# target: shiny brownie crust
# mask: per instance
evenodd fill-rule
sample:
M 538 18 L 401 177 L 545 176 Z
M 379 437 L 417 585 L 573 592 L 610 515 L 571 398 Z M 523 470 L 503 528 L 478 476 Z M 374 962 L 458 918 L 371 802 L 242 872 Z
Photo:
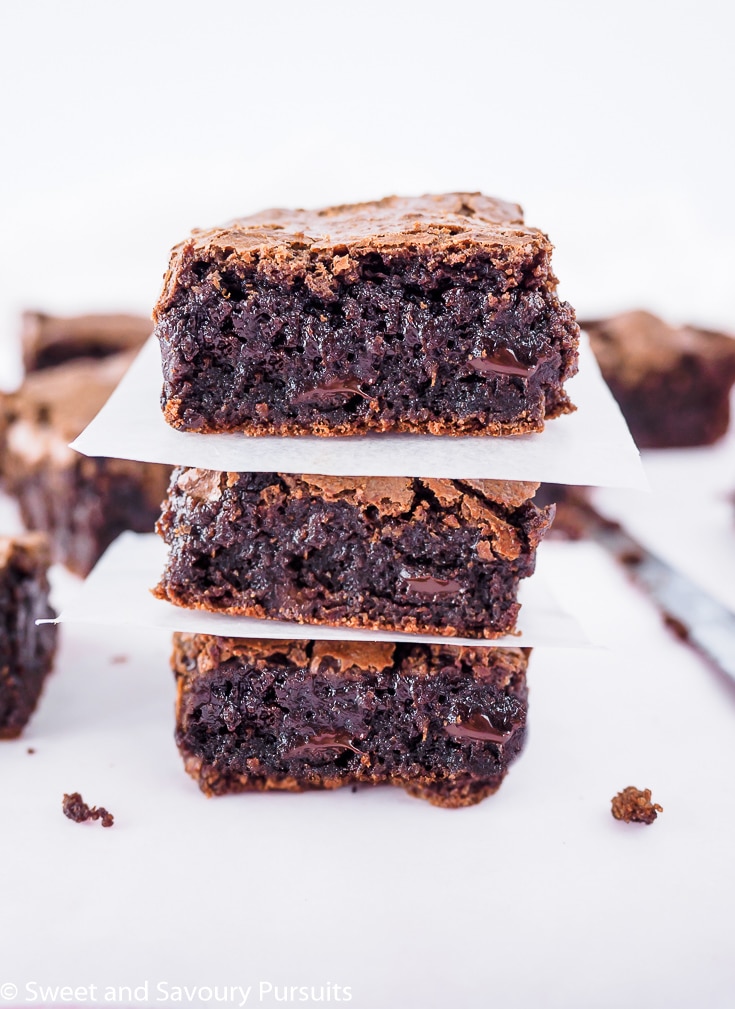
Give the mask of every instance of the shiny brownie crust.
M 542 430 L 545 420 L 574 409 L 562 385 L 576 372 L 578 332 L 572 307 L 557 298 L 548 237 L 524 224 L 520 207 L 474 193 L 402 198 L 310 211 L 273 210 L 235 221 L 227 227 L 194 232 L 190 239 L 175 248 L 154 317 L 162 352 L 163 376 L 162 405 L 167 422 L 178 428 L 203 432 L 242 431 L 247 434 L 336 435 L 388 430 L 442 434 L 504 435 Z
M 52 667 L 57 638 L 57 626 L 50 624 L 37 626 L 35 620 L 55 616 L 49 604 L 49 587 L 47 572 L 50 561 L 48 541 L 42 534 L 30 533 L 14 537 L 0 536 L 0 739 L 14 738 L 20 735 L 37 704 L 45 679 Z
M 260 473 L 227 473 L 184 468 L 175 470 L 157 529 L 171 549 L 156 595 L 185 607 L 302 622 L 484 638 L 495 638 L 514 629 L 518 611 L 517 582 L 534 571 L 536 545 L 551 521 L 553 510 L 540 511 L 530 500 L 537 485 L 511 482 L 384 478 L 352 478 Z
M 472 805 L 497 790 L 512 760 L 520 753 L 526 734 L 528 649 L 378 644 L 351 642 L 248 640 L 201 635 L 175 634 L 172 664 L 177 679 L 176 740 L 187 770 L 206 794 L 274 790 L 299 791 L 356 784 L 393 784 L 438 806 L 455 807 Z

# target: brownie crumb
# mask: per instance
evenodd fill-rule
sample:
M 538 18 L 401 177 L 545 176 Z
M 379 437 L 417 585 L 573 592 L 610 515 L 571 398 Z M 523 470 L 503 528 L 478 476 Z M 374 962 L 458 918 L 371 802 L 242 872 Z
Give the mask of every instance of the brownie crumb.
M 28 747 L 27 749 L 27 753 L 30 755 L 35 754 L 36 752 L 36 750 L 32 747 Z
M 651 824 L 657 817 L 657 813 L 663 812 L 663 807 L 656 803 L 651 803 L 651 789 L 642 790 L 629 786 L 615 796 L 611 801 L 613 818 L 627 822 L 636 822 Z
M 91 807 L 86 804 L 79 793 L 72 793 L 64 795 L 62 805 L 64 815 L 78 823 L 93 820 L 100 819 L 103 827 L 112 827 L 115 818 L 103 807 Z
M 110 664 L 123 664 L 128 662 L 128 655 L 116 655 L 110 658 Z

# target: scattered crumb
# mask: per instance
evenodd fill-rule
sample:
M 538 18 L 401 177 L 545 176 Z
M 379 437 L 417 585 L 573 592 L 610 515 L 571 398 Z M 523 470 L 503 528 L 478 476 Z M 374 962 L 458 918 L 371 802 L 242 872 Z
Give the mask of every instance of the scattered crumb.
M 358 786 L 353 784 L 351 787 L 351 792 L 353 793 L 357 793 L 358 791 Z
M 113 656 L 110 660 L 111 664 L 123 664 L 128 662 L 128 656 L 120 654 Z
M 32 747 L 28 747 L 27 749 L 27 753 L 30 754 L 35 754 L 36 752 L 35 748 Z
M 115 818 L 104 807 L 91 807 L 86 804 L 79 793 L 64 794 L 62 805 L 64 815 L 76 822 L 80 823 L 92 819 L 100 819 L 103 827 L 112 827 Z
M 612 814 L 614 818 L 628 822 L 636 822 L 651 824 L 657 817 L 657 813 L 663 812 L 663 808 L 658 804 L 651 804 L 651 789 L 642 790 L 629 786 L 615 796 L 612 800 Z

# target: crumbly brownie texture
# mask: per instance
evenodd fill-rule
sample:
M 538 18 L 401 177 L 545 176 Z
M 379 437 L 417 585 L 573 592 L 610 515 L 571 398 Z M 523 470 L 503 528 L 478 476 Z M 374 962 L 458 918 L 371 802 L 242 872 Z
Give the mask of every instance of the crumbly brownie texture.
M 175 427 L 206 432 L 239 430 L 247 434 L 339 435 L 388 430 L 441 434 L 507 435 L 542 430 L 545 419 L 573 410 L 562 384 L 576 372 L 578 331 L 572 307 L 559 301 L 550 261 L 552 246 L 544 233 L 524 225 L 521 207 L 474 193 L 402 198 L 309 211 L 270 210 L 220 228 L 198 231 L 174 249 L 154 318 L 162 352 L 164 380 L 162 402 L 166 420 Z
M 533 573 L 536 545 L 550 522 L 553 510 L 541 511 L 529 500 L 538 485 L 523 483 L 386 478 L 352 478 L 261 473 L 238 474 L 182 468 L 175 471 L 158 530 L 171 549 L 157 595 L 181 606 L 300 622 L 490 638 L 513 631 L 519 607 L 517 599 L 518 580 Z
M 26 534 L 18 537 L 0 537 L 0 739 L 14 738 L 20 735 L 36 706 L 46 677 L 52 667 L 57 637 L 57 626 L 51 624 L 36 626 L 36 619 L 55 617 L 48 601 L 49 589 L 47 574 L 50 558 L 48 540 L 40 534 Z
M 619 404 L 637 444 L 644 448 L 686 447 L 711 444 L 725 433 L 729 425 L 729 393 L 735 379 L 735 339 L 725 334 L 686 326 L 675 328 L 648 312 L 634 311 L 605 320 L 583 322 L 603 375 Z
M 658 804 L 651 803 L 651 789 L 640 790 L 630 785 L 611 799 L 611 811 L 614 818 L 628 822 L 638 822 L 650 825 L 657 817 L 658 813 L 663 812 L 663 808 Z
M 17 393 L 5 398 L 6 419 L 4 473 L 7 491 L 18 498 L 24 523 L 31 529 L 47 531 L 51 535 L 54 559 L 62 562 L 79 575 L 86 575 L 107 546 L 124 530 L 152 532 L 168 482 L 170 467 L 119 460 L 83 457 L 67 446 L 98 413 L 134 357 L 129 353 L 99 361 L 79 360 L 31 374 Z
M 65 816 L 77 823 L 85 822 L 91 820 L 101 820 L 102 827 L 108 828 L 114 825 L 114 817 L 103 807 L 90 807 L 84 801 L 80 793 L 76 792 L 69 794 L 64 794 L 62 802 L 62 810 Z
M 139 348 L 153 331 L 153 322 L 145 317 L 121 314 L 102 314 L 71 317 L 59 317 L 35 311 L 23 312 L 21 336 L 23 359 L 26 372 L 52 367 L 79 357 L 101 358 L 132 349 Z
M 510 763 L 522 749 L 526 731 L 528 649 L 405 645 L 348 642 L 249 640 L 177 633 L 174 638 L 173 666 L 178 684 L 176 739 L 187 770 L 207 794 L 278 789 L 292 791 L 365 783 L 398 785 L 438 806 L 456 807 L 474 804 L 498 789 Z

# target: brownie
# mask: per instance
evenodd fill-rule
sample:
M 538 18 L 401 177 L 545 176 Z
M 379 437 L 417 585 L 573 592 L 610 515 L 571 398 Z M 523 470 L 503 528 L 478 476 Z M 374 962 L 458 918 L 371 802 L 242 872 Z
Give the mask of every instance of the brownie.
M 46 677 L 52 667 L 57 638 L 57 627 L 53 624 L 36 625 L 35 620 L 56 616 L 48 603 L 49 585 L 47 575 L 50 558 L 48 539 L 41 534 L 31 533 L 13 537 L 0 536 L 0 739 L 14 738 L 20 735 L 36 706 Z
M 636 442 L 641 448 L 659 448 L 701 446 L 713 443 L 725 433 L 729 424 L 729 392 L 735 380 L 735 339 L 725 334 L 689 326 L 673 327 L 646 311 L 634 311 L 603 320 L 583 322 L 603 375 L 618 403 Z
M 153 325 L 150 319 L 142 316 L 122 314 L 98 314 L 69 317 L 59 317 L 36 311 L 25 311 L 22 317 L 21 341 L 25 371 L 29 372 L 54 366 L 79 357 L 103 358 L 123 351 L 139 348 L 153 331 Z
M 166 419 L 173 427 L 204 432 L 240 431 L 252 435 L 341 435 L 375 431 L 399 431 L 457 435 L 506 435 L 543 430 L 545 420 L 574 409 L 562 386 L 576 372 L 578 331 L 572 307 L 557 298 L 549 240 L 541 231 L 524 225 L 521 207 L 477 193 L 387 199 L 318 210 L 269 210 L 222 227 L 198 231 L 174 249 L 154 316 L 163 362 L 162 404 Z
M 68 447 L 68 443 L 78 436 L 101 408 L 130 364 L 132 352 L 103 359 L 74 361 L 31 374 L 17 393 L 5 398 L 5 442 L 4 477 L 7 491 L 18 498 L 23 521 L 31 529 L 47 531 L 51 536 L 54 558 L 82 576 L 87 574 L 106 547 L 124 530 L 152 532 L 168 482 L 170 467 L 128 461 L 83 457 Z
M 311 623 L 490 638 L 513 631 L 518 613 L 517 582 L 534 571 L 536 545 L 551 521 L 553 510 L 541 511 L 530 501 L 537 484 L 497 481 L 330 477 L 265 473 L 233 473 L 183 468 L 175 470 L 157 530 L 171 548 L 157 595 L 185 607 Z
M 470 806 L 497 790 L 512 760 L 520 753 L 526 734 L 528 649 L 347 642 L 256 640 L 176 633 L 172 664 L 177 679 L 176 740 L 187 770 L 207 795 L 276 789 L 292 791 L 358 784 L 392 784 L 442 807 Z

